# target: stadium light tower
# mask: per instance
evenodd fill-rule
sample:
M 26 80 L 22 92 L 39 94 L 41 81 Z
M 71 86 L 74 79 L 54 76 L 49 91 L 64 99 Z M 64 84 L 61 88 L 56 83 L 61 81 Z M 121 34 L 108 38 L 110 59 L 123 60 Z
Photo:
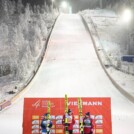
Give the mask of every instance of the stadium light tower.
M 123 22 L 128 23 L 132 20 L 132 11 L 130 9 L 126 9 L 123 11 L 122 18 Z
M 64 1 L 61 3 L 61 7 L 65 9 L 66 9 L 68 5 L 66 1 Z
M 130 44 L 131 34 L 130 27 L 131 29 L 130 25 L 131 27 L 132 15 L 132 11 L 129 9 L 125 9 L 122 14 L 121 19 L 123 23 L 125 23 L 127 30 L 128 34 L 127 32 L 127 46 L 128 54 L 130 51 Z
M 61 1 L 60 6 L 60 11 L 63 13 L 72 13 L 72 8 L 69 2 L 69 0 L 63 0 L 65 1 Z

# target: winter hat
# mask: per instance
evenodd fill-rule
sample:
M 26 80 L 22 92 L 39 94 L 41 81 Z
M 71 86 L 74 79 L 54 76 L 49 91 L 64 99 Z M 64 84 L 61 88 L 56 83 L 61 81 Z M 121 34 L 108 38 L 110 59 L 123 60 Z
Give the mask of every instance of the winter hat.
M 72 112 L 72 110 L 70 109 L 68 109 L 68 113 Z
M 45 113 L 44 116 L 48 116 L 48 113 Z
M 86 112 L 88 113 L 85 113 L 85 115 L 90 116 L 90 112 Z

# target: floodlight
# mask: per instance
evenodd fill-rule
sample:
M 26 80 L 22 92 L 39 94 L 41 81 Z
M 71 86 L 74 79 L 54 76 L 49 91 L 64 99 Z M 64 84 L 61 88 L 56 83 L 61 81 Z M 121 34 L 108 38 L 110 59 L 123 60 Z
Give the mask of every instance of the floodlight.
M 122 16 L 122 20 L 127 23 L 131 21 L 132 17 L 132 11 L 129 9 L 125 9 L 123 12 Z
M 64 1 L 61 3 L 61 7 L 65 9 L 66 7 L 67 9 L 68 5 L 66 1 Z

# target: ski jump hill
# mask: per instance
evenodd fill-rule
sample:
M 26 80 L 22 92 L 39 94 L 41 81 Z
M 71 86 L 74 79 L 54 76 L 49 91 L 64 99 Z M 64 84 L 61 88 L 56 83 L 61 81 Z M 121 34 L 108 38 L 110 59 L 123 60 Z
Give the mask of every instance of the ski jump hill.
M 70 97 L 111 97 L 111 104 L 112 126 L 112 134 L 133 134 L 134 114 L 134 105 L 126 98 L 119 92 L 109 79 L 105 73 L 97 57 L 92 40 L 91 39 L 90 35 L 86 29 L 81 18 L 78 14 L 61 14 L 58 18 L 49 40 L 47 50 L 41 65 L 36 75 L 32 81 L 20 96 L 19 96 L 11 107 L 6 109 L 0 113 L 0 134 L 7 134 L 11 133 L 16 134 L 22 134 L 23 118 L 23 108 L 24 98 L 29 97 L 35 98 L 40 97 L 40 98 L 49 97 L 53 98 L 57 97 L 64 97 L 65 93 Z

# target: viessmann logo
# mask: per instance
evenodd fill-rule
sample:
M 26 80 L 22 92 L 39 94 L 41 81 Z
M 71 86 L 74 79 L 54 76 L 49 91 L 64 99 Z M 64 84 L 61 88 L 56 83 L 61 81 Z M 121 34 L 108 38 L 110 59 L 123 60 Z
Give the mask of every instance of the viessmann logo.
M 40 107 L 49 107 L 47 106 L 48 104 L 48 100 L 44 100 L 40 101 L 42 100 L 37 100 L 33 105 L 32 103 L 32 107 L 35 107 L 36 109 Z M 100 101 L 83 101 L 82 104 L 84 106 L 101 106 L 104 104 Z M 71 106 L 78 106 L 78 102 L 76 101 L 69 101 L 68 104 L 69 106 L 73 105 Z M 49 102 L 51 103 L 51 107 L 55 107 L 55 104 L 53 102 Z
M 32 103 L 32 107 L 36 108 L 36 109 L 40 107 L 48 107 L 48 100 L 41 100 L 43 101 L 39 100 L 37 101 L 33 104 Z M 53 102 L 50 102 L 50 106 L 52 107 L 56 107 L 55 106 Z
M 82 103 L 83 107 L 84 105 L 87 106 L 102 106 L 104 104 L 100 101 L 83 101 Z M 78 106 L 78 102 L 76 101 L 70 101 L 69 100 L 68 105 L 77 106 Z

